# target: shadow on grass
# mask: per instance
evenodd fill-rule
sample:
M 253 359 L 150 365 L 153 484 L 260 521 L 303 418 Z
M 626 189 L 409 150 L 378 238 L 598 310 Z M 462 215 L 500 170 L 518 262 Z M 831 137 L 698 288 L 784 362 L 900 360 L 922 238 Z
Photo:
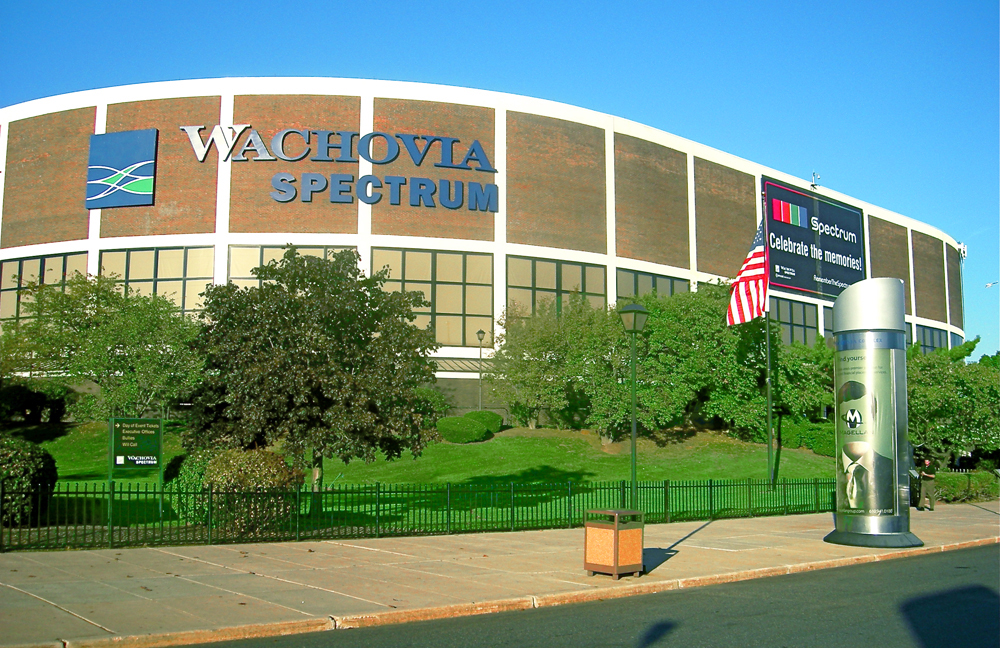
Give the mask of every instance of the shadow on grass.
M 551 466 L 545 465 L 533 467 L 523 470 L 500 475 L 474 476 L 460 482 L 454 482 L 453 485 L 491 485 L 515 483 L 520 485 L 525 484 L 564 484 L 568 482 L 579 482 L 588 481 L 597 475 L 590 471 L 578 470 L 568 471 Z
M 692 428 L 675 428 L 662 430 L 646 431 L 645 436 L 651 440 L 659 447 L 664 447 L 681 444 L 697 435 L 697 430 Z
M 30 426 L 7 428 L 6 432 L 12 436 L 20 438 L 33 443 L 42 443 L 55 440 L 68 435 L 75 426 L 75 424 L 65 423 L 49 423 Z

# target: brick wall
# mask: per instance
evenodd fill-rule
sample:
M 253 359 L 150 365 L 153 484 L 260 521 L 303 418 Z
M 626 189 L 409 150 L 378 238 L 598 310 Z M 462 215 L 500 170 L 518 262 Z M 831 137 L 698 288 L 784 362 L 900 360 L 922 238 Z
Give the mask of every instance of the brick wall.
M 153 128 L 159 129 L 154 202 L 151 206 L 123 207 L 101 210 L 101 237 L 176 234 L 207 233 L 215 231 L 217 171 L 217 155 L 213 150 L 202 164 L 196 158 L 186 134 L 179 127 L 189 125 L 206 125 L 203 135 L 207 138 L 212 128 L 219 121 L 220 97 L 190 97 L 182 98 L 112 104 L 108 106 L 106 131 L 110 133 Z
M 86 239 L 88 235 L 89 212 L 85 207 L 89 140 L 94 131 L 96 108 L 90 107 L 43 115 L 12 122 L 9 127 L 6 169 L 4 175 L 4 203 L 0 245 L 4 248 L 69 240 Z
M 735 278 L 744 261 L 757 228 L 756 217 L 757 192 L 755 185 L 754 176 L 711 162 L 695 157 L 695 187 L 697 258 L 697 267 L 699 271 Z
M 615 181 L 616 247 L 618 256 L 685 268 L 690 266 L 687 179 L 687 156 L 683 153 L 641 139 L 615 133 Z
M 872 278 L 891 277 L 902 279 L 904 283 L 905 295 L 905 308 L 907 314 L 912 314 L 910 287 L 909 252 L 907 241 L 907 231 L 905 227 L 875 217 L 869 216 L 870 266 Z
M 961 259 L 959 251 L 950 245 L 946 245 L 947 256 L 948 284 L 948 294 L 950 313 L 950 324 L 964 329 L 962 285 L 962 278 L 961 274 L 962 270 Z
M 603 253 L 607 252 L 605 159 L 604 130 L 597 128 L 552 118 L 509 111 L 507 116 L 507 237 L 509 242 Z
M 358 164 L 343 162 L 313 162 L 308 159 L 316 154 L 315 139 L 313 135 L 311 154 L 301 161 L 254 161 L 255 153 L 246 153 L 247 162 L 233 162 L 230 213 L 230 230 L 234 232 L 276 232 L 357 233 L 357 203 L 330 203 L 328 190 L 313 195 L 311 202 L 301 202 L 301 192 L 293 201 L 281 203 L 271 198 L 273 175 L 281 171 L 296 176 L 295 188 L 300 189 L 302 173 L 337 174 L 349 174 L 358 178 Z M 273 135 L 284 129 L 360 131 L 360 98 L 346 96 L 258 95 L 234 97 L 234 121 L 254 127 L 270 150 Z M 305 145 L 297 135 L 287 138 L 288 155 L 297 154 Z M 247 138 L 246 132 L 241 138 L 237 153 Z M 331 158 L 338 155 L 334 149 Z
M 944 254 L 941 240 L 912 230 L 913 261 L 914 269 L 914 284 L 916 296 L 916 316 L 947 322 L 946 301 L 946 290 L 944 274 Z

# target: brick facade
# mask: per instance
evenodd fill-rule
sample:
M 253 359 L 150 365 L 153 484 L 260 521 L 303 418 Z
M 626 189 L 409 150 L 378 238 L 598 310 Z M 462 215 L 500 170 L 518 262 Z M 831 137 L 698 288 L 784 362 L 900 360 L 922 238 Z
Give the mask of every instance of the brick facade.
M 946 244 L 948 279 L 948 294 L 950 313 L 950 324 L 964 329 L 962 283 L 962 265 L 960 253 L 956 248 Z
M 947 323 L 946 300 L 946 290 L 944 272 L 944 252 L 941 240 L 915 231 L 911 231 L 914 265 L 914 281 L 917 316 L 935 320 Z
M 912 314 L 910 283 L 909 251 L 906 228 L 870 215 L 869 220 L 870 252 L 870 269 L 872 278 L 891 277 L 902 279 L 905 287 L 905 304 L 906 314 Z
M 9 128 L 6 167 L 3 174 L 4 194 L 2 229 L 0 233 L 0 245 L 4 248 L 69 240 L 86 239 L 88 235 L 89 213 L 85 206 L 90 136 L 94 133 L 96 108 L 91 107 L 42 115 L 12 122 Z
M 684 268 L 690 265 L 687 162 L 686 154 L 641 139 L 615 133 L 615 181 L 616 249 L 618 256 Z
M 695 188 L 697 259 L 697 270 L 727 277 L 735 277 L 744 261 L 757 228 L 756 215 L 757 194 L 754 176 L 696 157 L 694 162 L 695 172 Z

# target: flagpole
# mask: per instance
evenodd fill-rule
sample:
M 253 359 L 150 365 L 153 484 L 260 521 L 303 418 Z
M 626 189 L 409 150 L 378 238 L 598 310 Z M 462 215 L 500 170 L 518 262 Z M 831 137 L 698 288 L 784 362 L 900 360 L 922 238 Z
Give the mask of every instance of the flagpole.
M 766 369 L 766 401 L 767 413 L 766 420 L 768 436 L 768 479 L 772 489 L 774 485 L 774 464 L 773 441 L 772 408 L 772 385 L 770 320 L 769 309 L 766 309 L 765 315 L 766 355 L 767 368 Z

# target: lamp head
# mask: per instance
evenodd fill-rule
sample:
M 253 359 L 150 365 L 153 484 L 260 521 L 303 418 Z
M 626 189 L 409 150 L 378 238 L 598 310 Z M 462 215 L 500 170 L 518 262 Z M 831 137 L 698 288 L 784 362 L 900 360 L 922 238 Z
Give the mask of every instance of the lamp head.
M 626 332 L 630 334 L 635 334 L 640 332 L 644 329 L 649 313 L 641 304 L 629 304 L 619 309 L 619 314 Z

